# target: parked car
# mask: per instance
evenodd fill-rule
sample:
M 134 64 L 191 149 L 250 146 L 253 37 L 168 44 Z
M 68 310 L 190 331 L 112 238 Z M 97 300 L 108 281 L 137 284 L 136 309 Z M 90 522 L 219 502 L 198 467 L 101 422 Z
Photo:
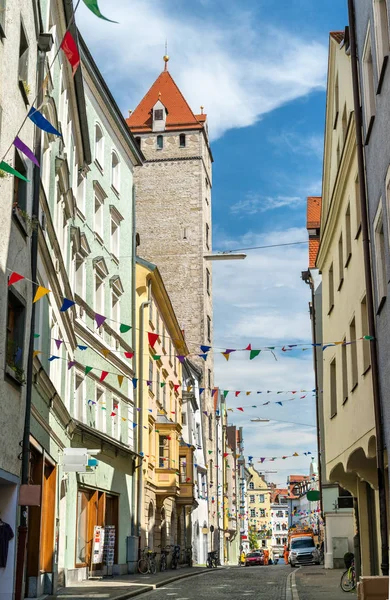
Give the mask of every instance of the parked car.
M 259 552 L 251 552 L 246 555 L 245 564 L 245 566 L 260 565 L 264 565 L 264 557 L 263 553 Z

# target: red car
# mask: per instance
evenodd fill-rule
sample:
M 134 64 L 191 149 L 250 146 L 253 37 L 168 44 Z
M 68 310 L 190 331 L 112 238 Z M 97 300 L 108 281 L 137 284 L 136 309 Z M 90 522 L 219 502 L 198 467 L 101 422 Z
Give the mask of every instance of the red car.
M 248 554 L 247 554 L 245 558 L 245 566 L 260 565 L 264 565 L 264 555 L 260 552 L 252 552 Z

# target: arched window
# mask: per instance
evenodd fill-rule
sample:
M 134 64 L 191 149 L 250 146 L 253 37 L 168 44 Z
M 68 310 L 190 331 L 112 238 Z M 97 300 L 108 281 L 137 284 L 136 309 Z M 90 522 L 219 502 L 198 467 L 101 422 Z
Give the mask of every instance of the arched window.
M 117 193 L 119 193 L 120 189 L 120 162 L 118 157 L 116 153 L 112 151 L 111 160 L 111 171 L 112 169 L 111 180 L 112 186 Z
M 95 159 L 99 166 L 102 170 L 104 167 L 104 139 L 102 130 L 98 123 L 95 126 Z
M 181 148 L 187 147 L 186 146 L 186 138 L 185 134 L 180 134 L 179 139 L 179 144 Z
M 157 138 L 157 149 L 163 149 L 163 137 L 162 135 L 158 135 Z

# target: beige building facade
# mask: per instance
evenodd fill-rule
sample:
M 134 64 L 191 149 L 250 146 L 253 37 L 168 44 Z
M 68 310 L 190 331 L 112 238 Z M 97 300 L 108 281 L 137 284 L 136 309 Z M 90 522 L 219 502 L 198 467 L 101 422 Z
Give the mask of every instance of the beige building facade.
M 271 490 L 264 478 L 252 465 L 247 466 L 251 479 L 248 485 L 248 500 L 247 504 L 248 508 L 249 527 L 250 531 L 257 533 L 259 548 L 270 548 L 272 540 L 271 509 Z
M 331 344 L 323 352 L 323 401 L 326 459 L 326 475 L 330 482 L 337 482 L 354 496 L 356 528 L 360 538 L 361 571 L 363 575 L 379 574 L 379 528 L 375 426 L 369 342 L 361 340 L 368 332 L 361 226 L 359 189 L 358 185 L 355 130 L 350 59 L 342 45 L 343 33 L 335 32 L 330 34 L 325 142 L 320 246 L 316 264 L 322 274 L 323 290 L 322 318 L 323 340 Z M 357 551 L 345 542 L 345 550 Z

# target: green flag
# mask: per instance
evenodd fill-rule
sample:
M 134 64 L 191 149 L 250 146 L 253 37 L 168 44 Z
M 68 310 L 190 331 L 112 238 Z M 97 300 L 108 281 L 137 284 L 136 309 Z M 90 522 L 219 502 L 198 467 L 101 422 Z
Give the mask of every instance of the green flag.
M 160 360 L 161 359 L 161 355 L 153 355 L 153 359 L 156 361 Z
M 131 326 L 124 324 L 120 324 L 120 333 L 124 333 L 128 332 L 131 328 Z
M 223 392 L 224 398 L 226 398 L 229 392 L 230 391 L 226 390 Z
M 261 350 L 251 350 L 250 353 L 250 360 L 254 359 L 256 357 L 260 354 Z
M 162 388 L 166 385 L 166 382 L 161 382 L 160 385 L 161 389 Z
M 86 6 L 98 17 L 107 21 L 115 23 L 119 23 L 115 21 L 113 21 L 103 16 L 98 6 L 98 1 L 96 0 L 83 0 Z
M 0 170 L 4 171 L 17 177 L 26 182 L 27 182 L 31 181 L 29 180 L 16 170 L 5 162 L 1 160 L 0 165 Z
M 89 373 L 93 368 L 94 367 L 86 366 L 85 369 L 85 375 Z

